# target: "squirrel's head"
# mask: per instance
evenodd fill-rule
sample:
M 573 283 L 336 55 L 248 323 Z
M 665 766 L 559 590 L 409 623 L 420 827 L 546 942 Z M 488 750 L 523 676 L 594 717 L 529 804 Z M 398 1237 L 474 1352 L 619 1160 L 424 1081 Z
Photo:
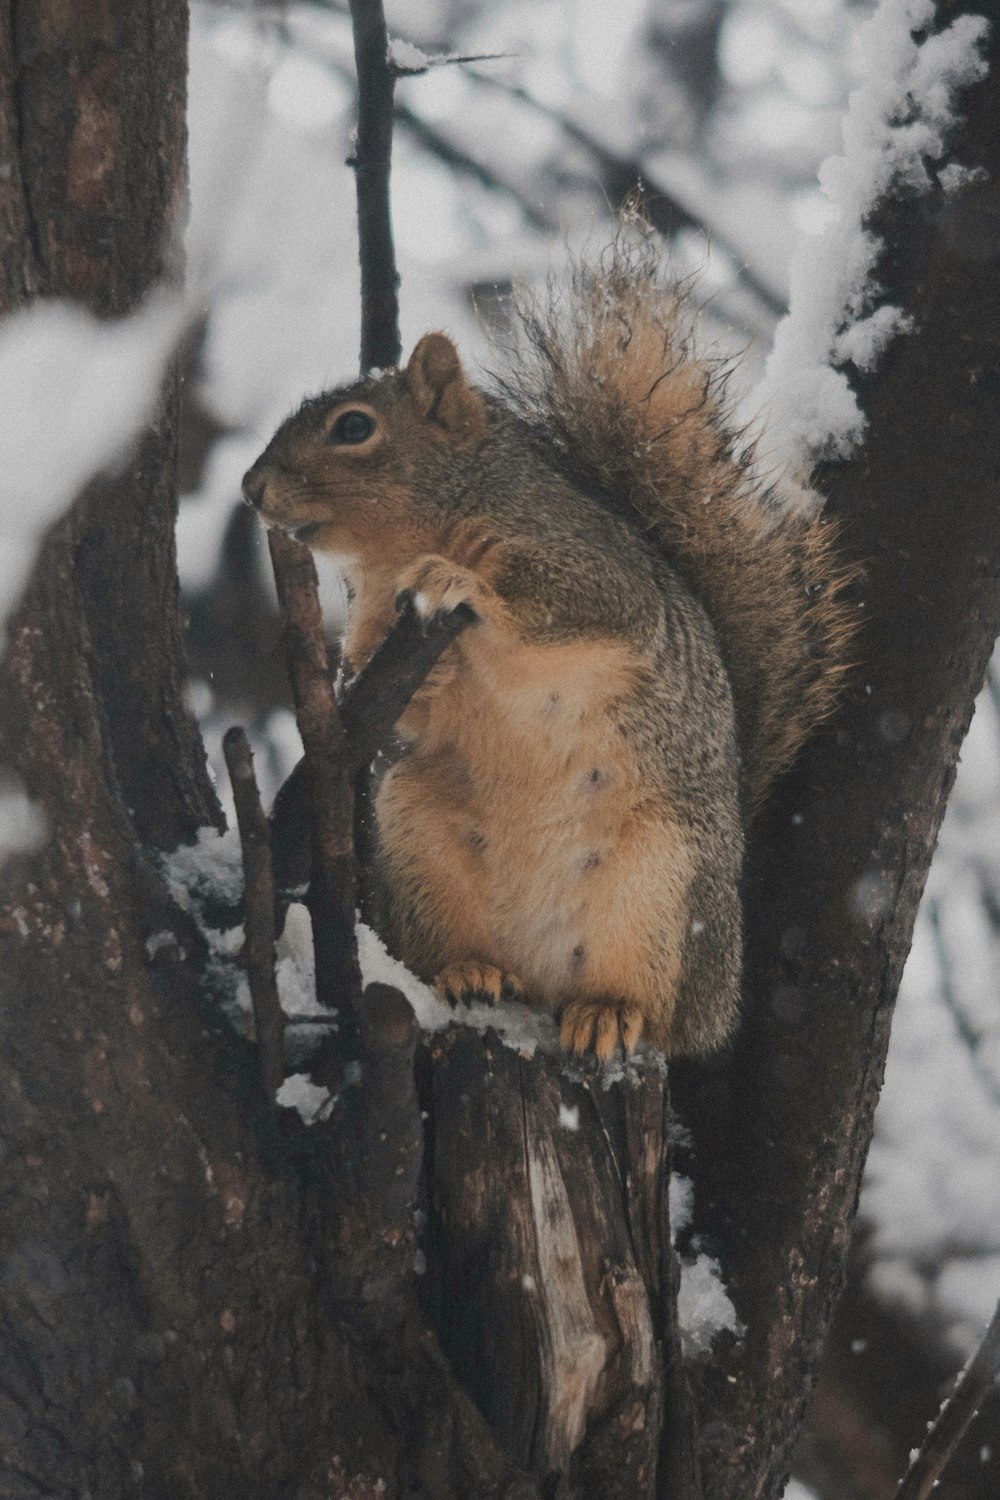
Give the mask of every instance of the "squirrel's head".
M 486 403 L 482 392 L 468 382 L 453 344 L 443 333 L 429 333 L 419 341 L 405 369 L 362 380 L 305 402 L 297 413 L 285 421 L 242 481 L 243 494 L 267 522 L 295 532 L 316 550 L 360 556 L 384 551 L 387 538 L 411 538 L 421 544 L 432 536 L 435 521 L 443 518 L 435 503 L 454 459 L 474 448 L 486 430 Z

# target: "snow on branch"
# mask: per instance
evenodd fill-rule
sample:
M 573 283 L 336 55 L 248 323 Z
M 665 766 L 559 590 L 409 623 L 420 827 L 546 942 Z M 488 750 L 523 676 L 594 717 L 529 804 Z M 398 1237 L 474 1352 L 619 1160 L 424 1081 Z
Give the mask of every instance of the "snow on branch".
M 989 27 L 984 15 L 960 14 L 945 30 L 924 32 L 935 20 L 935 0 L 883 0 L 858 35 L 866 79 L 851 97 L 843 129 L 844 151 L 822 164 L 819 183 L 831 204 L 831 218 L 823 231 L 800 244 L 792 260 L 790 311 L 776 332 L 775 343 L 758 395 L 769 414 L 768 432 L 781 453 L 806 469 L 819 460 L 849 457 L 861 438 L 866 421 L 842 367 L 847 364 L 866 374 L 874 368 L 890 340 L 913 327 L 904 309 L 879 302 L 880 290 L 872 275 L 883 246 L 868 224 L 879 202 L 887 197 L 957 190 L 969 179 L 969 170 L 946 160 L 949 132 L 958 119 L 956 110 L 958 91 L 983 77 L 988 69 L 981 50 Z
M 387 50 L 387 64 L 396 78 L 421 75 L 436 67 L 478 62 L 504 60 L 508 54 L 494 53 L 460 54 L 456 53 L 428 54 L 409 41 L 399 38 L 390 38 Z

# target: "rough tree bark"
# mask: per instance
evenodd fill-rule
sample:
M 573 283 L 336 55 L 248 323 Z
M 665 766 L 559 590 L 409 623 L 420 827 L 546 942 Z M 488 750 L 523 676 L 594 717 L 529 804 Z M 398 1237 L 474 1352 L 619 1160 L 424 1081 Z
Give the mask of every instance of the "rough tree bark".
M 707 1489 L 718 1500 L 779 1496 L 837 1295 L 882 1076 L 893 1005 L 958 754 L 1000 625 L 1000 527 L 997 514 L 1000 435 L 996 406 L 1000 375 L 1000 30 L 994 25 L 989 44 L 990 73 L 961 97 L 962 123 L 952 143 L 955 160 L 982 171 L 963 193 L 896 198 L 881 204 L 872 227 L 887 247 L 876 273 L 890 301 L 913 315 L 916 330 L 893 345 L 875 377 L 855 381 L 869 424 L 860 458 L 822 469 L 819 480 L 844 528 L 844 548 L 864 565 L 857 667 L 838 715 L 780 787 L 750 853 L 747 881 L 748 977 L 744 1023 L 734 1053 L 720 1069 L 692 1070 L 675 1082 L 685 1117 L 695 1130 L 703 1226 L 718 1237 L 748 1339 L 704 1371 L 701 1387 Z M 941 6 L 946 21 L 959 7 Z
M 343 1090 L 329 1120 L 309 1131 L 267 1104 L 252 1053 L 199 996 L 205 949 L 192 924 L 166 902 L 148 846 L 168 847 L 216 815 L 197 736 L 183 709 L 172 543 L 173 394 L 123 477 L 92 486 L 48 540 L 11 634 L 4 679 L 4 760 L 18 766 L 51 824 L 45 848 L 7 868 L 0 932 L 0 1495 L 115 1496 L 519 1497 L 542 1492 L 687 1497 L 695 1481 L 676 1335 L 666 1202 L 665 1086 L 655 1067 L 608 1089 L 458 1028 L 423 1043 L 414 1092 L 415 1027 L 395 991 L 369 985 L 360 1037 L 365 1087 Z M 699 1372 L 702 1442 L 711 1497 L 776 1495 L 840 1275 L 896 982 L 952 766 L 998 616 L 997 433 L 988 404 L 1000 375 L 996 216 L 997 78 L 975 92 L 960 157 L 989 166 L 993 179 L 955 199 L 886 209 L 890 246 L 912 246 L 884 271 L 919 322 L 864 401 L 873 418 L 865 459 L 826 477 L 852 552 L 868 561 L 866 662 L 840 717 L 783 789 L 755 851 L 749 881 L 752 998 L 743 1037 L 729 1066 L 684 1079 L 707 1224 L 715 1229 L 749 1337 Z M 183 196 L 184 7 L 179 0 L 108 0 L 86 5 L 0 3 L 0 146 L 13 171 L 0 176 L 0 290 L 9 308 L 37 294 L 74 293 L 102 313 L 127 310 L 168 267 L 163 246 Z M 426 1276 L 415 1276 L 420 1195 L 428 1212 Z M 947 443 L 928 434 L 931 403 L 947 415 Z M 952 506 L 954 474 L 968 476 L 961 504 Z M 147 937 L 172 932 L 149 960 Z

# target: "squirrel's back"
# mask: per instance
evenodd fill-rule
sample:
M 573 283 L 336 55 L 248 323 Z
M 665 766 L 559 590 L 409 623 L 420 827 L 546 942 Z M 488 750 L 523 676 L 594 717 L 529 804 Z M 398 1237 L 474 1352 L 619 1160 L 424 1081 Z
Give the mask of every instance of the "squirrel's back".
M 744 817 L 753 817 L 808 735 L 834 706 L 854 629 L 843 592 L 851 574 L 835 558 L 836 526 L 823 518 L 817 499 L 802 491 L 792 503 L 753 473 L 753 446 L 733 423 L 725 389 L 731 367 L 723 360 L 700 358 L 693 347 L 692 316 L 682 291 L 661 284 L 659 249 L 639 215 L 627 214 L 617 236 L 596 267 L 578 266 L 570 281 L 554 288 L 545 305 L 521 309 L 522 339 L 498 383 L 504 400 L 534 428 L 572 482 L 648 535 L 685 578 L 713 622 L 733 691 L 741 752 Z

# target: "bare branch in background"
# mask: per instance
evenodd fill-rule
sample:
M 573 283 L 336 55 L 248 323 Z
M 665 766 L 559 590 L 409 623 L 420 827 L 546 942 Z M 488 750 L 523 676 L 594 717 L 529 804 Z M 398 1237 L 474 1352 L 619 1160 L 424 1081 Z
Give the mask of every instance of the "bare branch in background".
M 389 39 L 381 0 L 351 0 L 358 92 L 358 117 L 355 153 L 351 160 L 356 175 L 361 283 L 361 372 L 397 366 L 400 359 L 398 281 L 392 231 L 389 186 L 391 159 L 395 74 L 389 60 Z
M 651 172 L 641 158 L 624 156 L 614 151 L 593 132 L 558 110 L 544 104 L 522 86 L 512 85 L 474 68 L 468 73 L 480 86 L 495 90 L 543 115 L 557 124 L 571 140 L 585 148 L 598 162 L 609 197 L 617 207 L 640 187 L 642 194 L 643 212 L 658 232 L 668 239 L 685 229 L 693 229 L 710 235 L 712 241 L 731 258 L 739 284 L 754 295 L 774 318 L 783 316 L 787 306 L 747 267 L 742 248 L 703 221 Z
M 489 190 L 504 193 L 513 198 L 528 225 L 547 234 L 555 233 L 559 226 L 557 217 L 547 212 L 543 205 L 531 200 L 524 190 L 523 184 L 519 184 L 493 164 L 488 164 L 451 130 L 438 124 L 430 124 L 412 107 L 397 101 L 395 108 L 395 117 L 417 142 L 443 163 Z
M 927 1500 L 973 1419 L 1000 1379 L 1000 1302 L 998 1304 L 983 1339 L 960 1376 L 955 1389 L 930 1427 L 898 1489 L 896 1500 Z

